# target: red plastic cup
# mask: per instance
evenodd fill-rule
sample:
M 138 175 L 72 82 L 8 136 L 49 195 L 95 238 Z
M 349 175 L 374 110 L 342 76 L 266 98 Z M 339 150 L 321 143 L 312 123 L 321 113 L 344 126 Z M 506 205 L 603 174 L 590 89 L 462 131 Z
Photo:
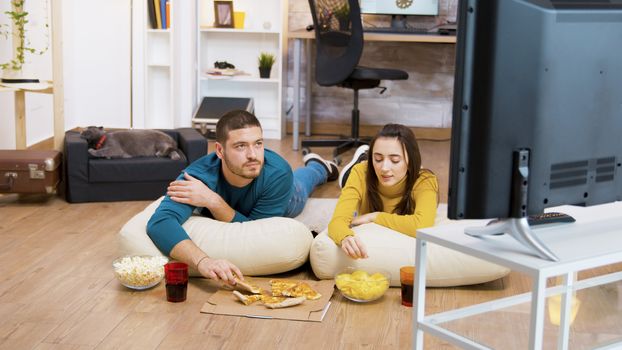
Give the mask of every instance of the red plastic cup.
M 188 264 L 181 262 L 170 262 L 164 265 L 166 288 L 167 301 L 172 302 L 181 302 L 186 301 L 188 277 Z

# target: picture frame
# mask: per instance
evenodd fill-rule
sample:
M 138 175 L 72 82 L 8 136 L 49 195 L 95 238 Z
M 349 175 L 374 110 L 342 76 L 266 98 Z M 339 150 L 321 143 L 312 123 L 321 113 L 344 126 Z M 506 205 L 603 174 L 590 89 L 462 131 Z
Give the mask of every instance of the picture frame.
M 214 1 L 214 27 L 227 28 L 234 28 L 234 18 L 233 1 Z

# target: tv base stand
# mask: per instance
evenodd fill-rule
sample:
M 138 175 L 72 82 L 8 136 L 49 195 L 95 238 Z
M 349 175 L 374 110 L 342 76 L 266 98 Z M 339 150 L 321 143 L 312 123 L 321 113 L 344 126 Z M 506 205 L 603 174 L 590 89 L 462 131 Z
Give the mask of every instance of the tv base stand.
M 541 258 L 553 261 L 557 261 L 560 259 L 533 234 L 526 217 L 521 218 L 508 218 L 495 221 L 489 222 L 487 226 L 481 227 L 468 227 L 464 229 L 465 234 L 474 237 L 478 237 L 490 235 L 508 234 L 522 244 L 537 253 Z

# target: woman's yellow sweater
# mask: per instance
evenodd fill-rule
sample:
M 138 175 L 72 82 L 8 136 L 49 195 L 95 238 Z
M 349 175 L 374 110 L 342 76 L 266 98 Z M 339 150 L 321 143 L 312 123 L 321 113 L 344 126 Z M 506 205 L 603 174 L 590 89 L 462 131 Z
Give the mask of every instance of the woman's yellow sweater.
M 415 210 L 413 214 L 403 215 L 394 214 L 393 210 L 398 205 L 405 190 L 405 181 L 406 177 L 396 184 L 391 186 L 379 186 L 380 198 L 383 204 L 383 212 L 379 213 L 374 222 L 412 237 L 416 237 L 416 229 L 433 226 L 435 219 L 438 201 L 438 183 L 435 175 L 428 171 L 421 171 L 412 190 L 412 197 L 415 202 Z M 354 234 L 350 227 L 353 217 L 369 213 L 366 182 L 367 162 L 362 162 L 352 167 L 346 186 L 343 188 L 332 218 L 328 226 L 328 235 L 339 245 L 343 239 Z

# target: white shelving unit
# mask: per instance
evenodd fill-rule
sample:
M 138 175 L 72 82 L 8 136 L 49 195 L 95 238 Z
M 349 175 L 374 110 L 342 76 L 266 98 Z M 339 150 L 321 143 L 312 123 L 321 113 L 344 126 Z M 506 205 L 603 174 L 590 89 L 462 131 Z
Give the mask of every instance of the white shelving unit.
M 284 135 L 283 98 L 283 90 L 284 68 L 286 63 L 287 7 L 287 0 L 233 0 L 234 11 L 245 11 L 245 23 L 243 29 L 225 28 L 214 27 L 214 5 L 212 0 L 198 0 L 197 23 L 198 21 L 197 48 L 198 73 L 197 78 L 197 105 L 204 96 L 221 97 L 251 97 L 254 101 L 255 113 L 262 125 L 265 138 L 279 139 Z M 226 61 L 235 65 L 236 69 L 246 74 L 225 78 L 209 76 L 206 71 L 214 67 L 215 61 Z M 270 78 L 266 79 L 259 78 L 258 57 L 261 52 L 273 53 L 276 57 L 276 62 L 272 68 Z
M 132 48 L 132 127 L 137 128 L 173 128 L 190 126 L 192 115 L 196 106 L 196 86 L 194 82 L 196 74 L 196 15 L 196 3 L 188 0 L 171 0 L 170 10 L 171 26 L 167 29 L 152 29 L 150 25 L 147 1 L 134 1 L 132 12 L 133 41 Z

